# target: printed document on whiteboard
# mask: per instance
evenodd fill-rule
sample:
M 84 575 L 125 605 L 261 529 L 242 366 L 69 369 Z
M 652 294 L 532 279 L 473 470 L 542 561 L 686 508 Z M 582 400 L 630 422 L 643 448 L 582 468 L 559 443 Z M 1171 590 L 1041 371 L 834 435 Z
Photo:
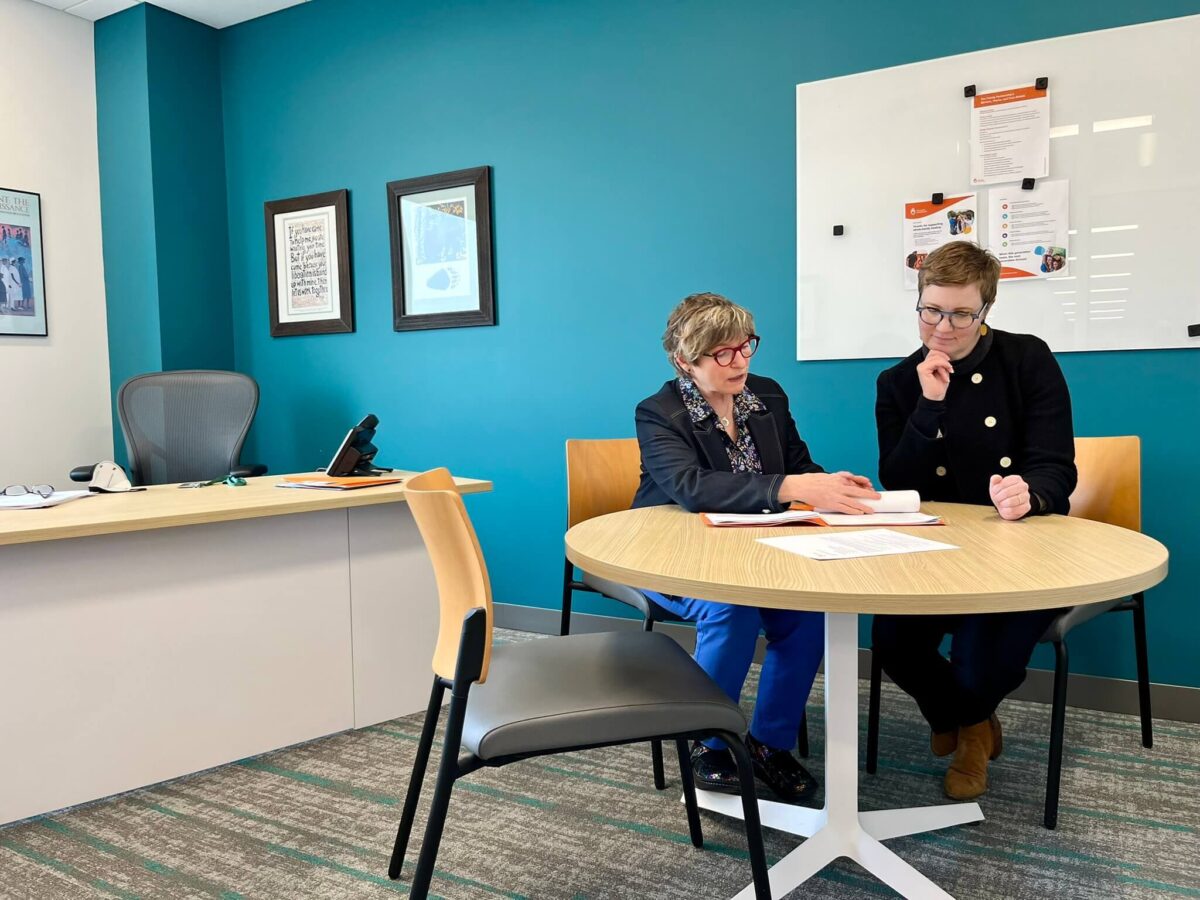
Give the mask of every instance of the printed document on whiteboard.
M 1050 132 L 1048 91 L 1026 85 L 979 93 L 972 100 L 970 137 L 971 149 L 971 186 L 1017 181 L 1027 178 L 1043 178 L 1049 176 L 1049 148 Z
M 873 529 L 847 533 L 802 535 L 759 539 L 759 542 L 815 560 L 831 560 L 956 549 L 956 546 L 928 540 L 887 529 Z
M 989 220 L 989 248 L 1001 262 L 1001 279 L 1042 278 L 1051 279 L 1068 277 L 1069 201 L 1069 182 L 1065 179 L 1038 181 L 1034 190 L 1026 191 L 1015 185 L 988 189 Z

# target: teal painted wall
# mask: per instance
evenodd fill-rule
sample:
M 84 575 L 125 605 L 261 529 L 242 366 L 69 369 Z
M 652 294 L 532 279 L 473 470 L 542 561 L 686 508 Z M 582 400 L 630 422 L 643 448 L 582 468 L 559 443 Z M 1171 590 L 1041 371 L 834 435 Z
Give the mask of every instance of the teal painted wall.
M 235 362 L 262 385 L 262 403 L 248 455 L 284 472 L 324 463 L 348 424 L 370 411 L 380 415 L 380 461 L 412 469 L 444 464 L 461 474 L 494 479 L 496 492 L 470 500 L 499 601 L 557 608 L 564 518 L 564 439 L 632 435 L 634 405 L 671 375 L 657 343 L 667 312 L 680 297 L 697 289 L 723 292 L 754 310 L 765 339 L 754 368 L 782 381 L 817 461 L 875 474 L 873 379 L 886 361 L 795 362 L 794 85 L 800 82 L 1073 32 L 1200 12 L 1200 1 L 1065 2 L 1048 14 L 1044 3 L 1017 0 L 999 17 L 960 3 L 927 4 L 920 13 L 887 1 L 818 5 L 769 0 L 745 13 L 721 2 L 608 3 L 465 0 L 443 4 L 315 1 L 220 33 Z M 1079 354 L 1060 357 L 1074 393 L 1078 434 L 1139 433 L 1145 440 L 1145 528 L 1174 549 L 1172 577 L 1150 596 L 1152 676 L 1159 681 L 1200 686 L 1192 636 L 1200 624 L 1194 586 L 1200 579 L 1200 540 L 1188 492 L 1199 436 L 1200 356 L 1181 351 Z M 385 182 L 481 164 L 493 165 L 498 327 L 398 333 L 393 331 Z M 349 189 L 358 332 L 351 335 L 269 338 L 262 202 L 344 187 Z M 1134 674 L 1129 622 L 1110 616 L 1073 639 L 1073 671 L 1128 677 Z M 580 597 L 582 610 L 619 611 Z
M 231 369 L 234 364 L 219 59 L 219 31 L 147 4 L 98 21 L 95 28 L 98 138 L 111 388 L 114 393 L 127 378 L 144 372 L 186 368 Z M 124 446 L 118 439 L 116 453 L 124 463 Z M 114 411 L 114 430 L 121 433 Z
M 233 368 L 232 312 L 228 271 L 226 195 L 218 30 L 154 6 L 145 6 L 147 37 L 147 62 L 152 145 L 159 302 L 164 369 L 211 368 Z
M 134 374 L 162 369 L 158 290 L 157 236 L 154 227 L 154 187 L 150 176 L 152 164 L 147 71 L 146 19 L 143 10 L 136 8 L 97 22 L 95 34 L 98 142 L 105 288 L 112 396 L 123 381 Z M 118 437 L 114 444 L 117 455 L 124 457 L 124 446 Z M 114 435 L 120 435 L 114 408 Z

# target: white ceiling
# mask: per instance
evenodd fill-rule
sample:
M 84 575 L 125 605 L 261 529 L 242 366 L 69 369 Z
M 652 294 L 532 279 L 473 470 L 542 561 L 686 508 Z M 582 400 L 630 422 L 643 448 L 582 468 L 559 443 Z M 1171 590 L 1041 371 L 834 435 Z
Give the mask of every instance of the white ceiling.
M 221 28 L 249 20 L 302 3 L 308 0 L 154 0 L 155 5 L 215 28 Z M 125 9 L 138 5 L 141 0 L 34 0 L 39 3 L 94 21 Z

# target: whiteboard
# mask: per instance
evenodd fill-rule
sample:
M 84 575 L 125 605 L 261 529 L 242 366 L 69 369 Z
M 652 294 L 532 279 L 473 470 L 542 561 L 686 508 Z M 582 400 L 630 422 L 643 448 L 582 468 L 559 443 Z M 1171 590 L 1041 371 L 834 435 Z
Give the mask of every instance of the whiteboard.
M 918 296 L 903 281 L 902 219 L 905 202 L 969 193 L 969 102 L 963 86 L 975 84 L 980 92 L 1049 77 L 1052 132 L 1049 177 L 1070 179 L 1069 268 L 1064 280 L 1002 281 L 989 323 L 1005 330 L 1039 335 L 1056 351 L 1200 347 L 1200 337 L 1188 337 L 1187 325 L 1200 322 L 1200 43 L 1200 15 L 1035 42 L 797 85 L 797 357 L 802 360 L 908 356 L 919 344 L 915 308 Z M 983 246 L 988 240 L 987 187 L 980 187 L 977 221 Z

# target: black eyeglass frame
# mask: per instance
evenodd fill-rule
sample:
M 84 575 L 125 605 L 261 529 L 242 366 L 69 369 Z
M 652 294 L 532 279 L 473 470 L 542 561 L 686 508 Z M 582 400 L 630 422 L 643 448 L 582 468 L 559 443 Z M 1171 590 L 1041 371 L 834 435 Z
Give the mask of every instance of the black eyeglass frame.
M 701 354 L 701 356 L 711 357 L 720 367 L 727 367 L 731 365 L 737 352 L 745 358 L 751 358 L 757 351 L 761 342 L 760 336 L 751 333 L 742 344 L 735 346 L 718 348 L 711 352 Z M 728 354 L 723 363 L 721 358 L 723 354 Z
M 952 329 L 961 330 L 969 328 L 981 319 L 985 317 L 990 308 L 991 304 L 985 304 L 978 312 L 968 313 L 958 310 L 948 311 L 921 305 L 919 301 L 915 308 L 919 319 L 922 323 L 934 328 L 938 327 L 944 319 L 949 318 Z M 969 319 L 966 323 L 959 325 L 955 323 L 955 316 L 964 316 Z M 924 317 L 926 312 L 937 316 L 936 322 L 930 322 Z

